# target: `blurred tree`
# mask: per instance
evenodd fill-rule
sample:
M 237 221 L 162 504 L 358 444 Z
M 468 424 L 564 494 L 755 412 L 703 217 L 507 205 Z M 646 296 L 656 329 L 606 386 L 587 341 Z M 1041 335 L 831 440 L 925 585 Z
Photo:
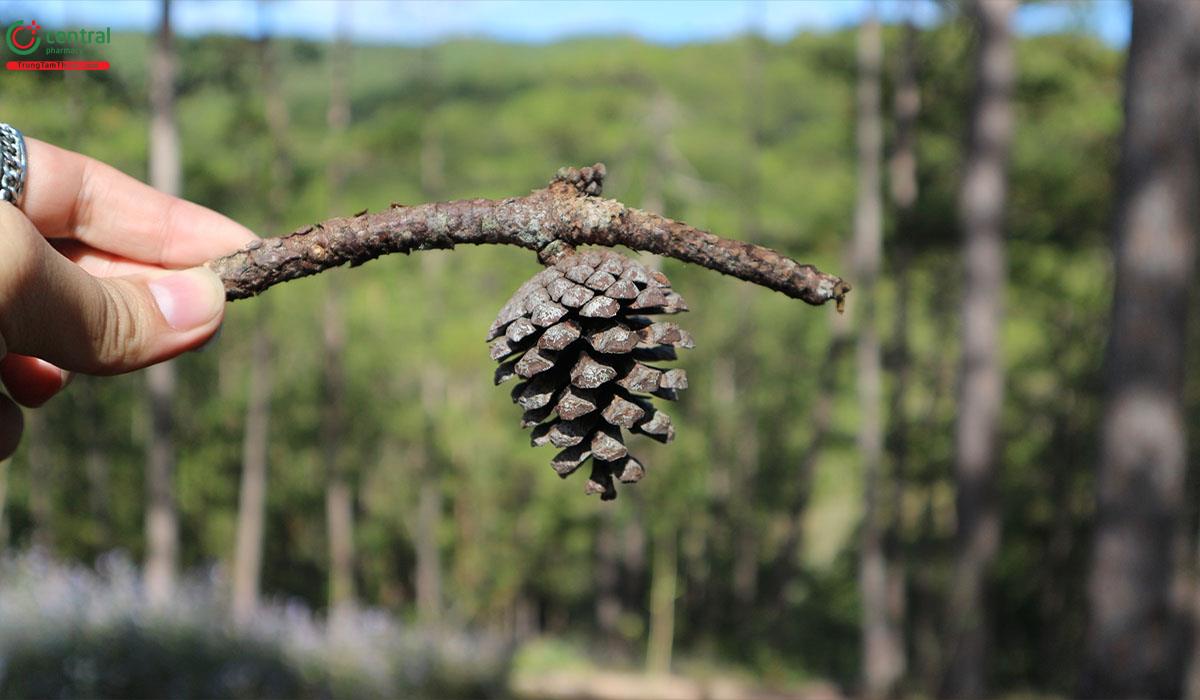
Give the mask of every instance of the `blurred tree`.
M 442 604 L 442 569 L 439 534 L 442 517 L 441 469 L 444 465 L 436 441 L 435 417 L 441 414 L 445 399 L 445 374 L 439 369 L 432 369 L 435 359 L 421 373 L 419 392 L 425 426 L 418 467 L 418 482 L 419 486 L 416 529 L 416 588 L 418 617 L 424 624 L 435 625 L 440 621 Z M 437 280 L 442 276 L 440 266 L 445 260 L 429 256 L 421 261 L 426 280 Z
M 247 403 L 243 436 L 241 485 L 239 491 L 236 537 L 232 573 L 232 609 L 235 622 L 243 624 L 251 620 L 258 606 L 265 524 L 265 506 L 268 484 L 268 461 L 271 385 L 272 341 L 267 326 L 266 306 L 259 301 L 260 310 L 255 316 L 259 326 L 252 333 Z
M 145 514 L 147 547 L 144 566 L 146 590 L 149 600 L 155 604 L 167 604 L 173 592 L 179 557 L 179 529 L 174 480 L 175 476 L 174 403 L 176 383 L 176 364 L 167 361 L 146 369 L 150 435 L 147 441 L 146 474 L 147 505 Z M 150 97 L 151 111 L 149 173 L 151 186 L 170 194 L 181 195 L 182 163 L 178 127 L 175 111 L 175 58 L 172 45 L 171 0 L 162 0 L 160 22 L 151 63 Z
M 29 475 L 29 506 L 32 525 L 31 544 L 50 552 L 54 545 L 54 488 L 56 484 L 53 449 L 50 443 L 46 421 L 46 415 L 41 411 L 35 409 L 28 412 L 25 418 L 24 437 L 27 452 Z
M 762 478 L 761 437 L 753 419 L 754 388 L 762 374 L 754 355 L 757 328 L 751 313 L 744 313 L 734 319 L 724 340 L 725 347 L 712 367 L 713 404 L 717 406 L 711 454 L 719 471 L 717 490 L 723 501 L 718 504 L 726 517 L 731 554 L 730 586 L 733 604 L 726 609 L 726 625 L 737 643 L 747 643 L 752 628 L 742 623 L 756 598 L 759 587 L 761 513 L 756 505 L 757 491 Z M 764 201 L 762 155 L 767 135 L 763 105 L 766 99 L 767 41 L 758 31 L 745 38 L 744 86 L 741 92 L 742 105 L 738 176 L 739 202 L 736 212 L 740 239 L 762 241 Z M 755 291 L 747 285 L 737 285 L 733 291 L 738 309 L 752 309 Z M 656 544 L 665 536 L 672 556 L 678 551 L 678 534 L 673 530 L 654 539 Z M 761 26 L 766 6 L 751 4 L 751 26 Z M 674 591 L 676 572 L 671 572 L 670 587 Z
M 1085 698 L 1175 697 L 1181 692 L 1184 621 L 1174 589 L 1181 562 L 1182 517 L 1187 447 L 1183 395 L 1189 294 L 1195 277 L 1200 156 L 1197 134 L 1197 86 L 1200 82 L 1200 5 L 1190 0 L 1157 0 L 1134 3 L 1125 89 L 1125 124 L 1122 139 L 1113 227 L 1115 271 L 1111 329 L 1105 362 L 1106 391 L 1098 470 L 1096 527 L 1089 585 L 1090 615 L 1086 666 L 1079 693 Z
M 882 155 L 881 79 L 883 55 L 882 31 L 873 7 L 859 29 L 858 44 L 857 124 L 856 128 L 858 185 L 851 262 L 857 295 L 857 382 L 859 402 L 858 445 L 862 463 L 864 500 L 859 569 L 859 583 L 862 600 L 862 681 L 864 694 L 871 698 L 889 697 L 903 670 L 903 641 L 900 630 L 894 626 L 889 609 L 889 569 L 884 547 L 888 503 L 884 503 L 888 478 L 883 472 L 882 359 L 877 327 L 876 286 L 881 263 L 883 226 L 881 161 Z
M 445 464 L 437 440 L 438 431 L 437 418 L 445 413 L 446 378 L 442 359 L 436 348 L 436 336 L 422 334 L 429 356 L 419 372 L 419 397 L 423 413 L 424 428 L 420 443 L 419 486 L 416 531 L 416 589 L 418 617 L 424 624 L 435 625 L 440 622 L 442 605 L 442 562 L 439 535 L 443 512 L 442 475 Z M 434 119 L 427 119 L 421 129 L 419 163 L 419 178 L 422 197 L 427 201 L 438 201 L 445 197 L 445 157 L 440 126 Z M 446 279 L 445 270 L 447 259 L 439 254 L 420 257 L 422 280 L 429 297 L 423 309 L 430 319 L 443 318 L 442 289 Z M 430 51 L 421 51 L 422 75 L 433 83 L 436 79 L 437 64 Z M 434 90 L 426 89 L 422 99 L 425 115 L 434 113 L 436 106 L 431 99 Z
M 1003 371 L 999 344 L 1006 275 L 1004 245 L 1007 175 L 1013 129 L 1011 101 L 1016 71 L 1011 22 L 1017 0 L 975 0 L 970 9 L 976 29 L 974 92 L 971 104 L 959 204 L 963 244 L 962 358 L 955 440 L 957 547 L 947 620 L 948 664 L 942 695 L 962 699 L 982 697 L 985 691 L 989 607 L 985 595 L 988 574 L 999 547 L 1000 521 L 995 490 L 999 446 L 998 435 L 1003 392 Z
M 893 376 L 891 396 L 889 402 L 890 427 L 887 438 L 887 448 L 892 464 L 890 489 L 889 516 L 884 524 L 884 556 L 888 562 L 887 607 L 891 625 L 902 636 L 898 647 L 901 678 L 908 670 L 908 655 L 905 643 L 908 593 L 906 563 L 903 549 L 904 507 L 908 469 L 908 419 L 906 407 L 913 369 L 909 340 L 912 250 L 911 220 L 918 195 L 916 129 L 920 106 L 920 95 L 916 71 L 917 29 L 910 15 L 904 23 L 901 45 L 896 53 L 893 104 L 894 133 L 889 166 L 890 197 L 894 216 L 893 250 L 889 258 L 895 302 L 891 345 L 887 352 L 887 362 Z
M 0 461 L 0 555 L 6 554 L 10 543 L 11 530 L 9 512 L 10 473 L 13 461 L 11 457 Z
M 340 280 L 330 275 L 323 305 L 323 393 L 321 403 L 321 438 L 327 481 L 325 498 L 329 548 L 329 602 L 334 616 L 339 617 L 356 607 L 354 539 L 354 503 L 343 443 L 346 436 L 346 413 L 345 348 L 346 324 Z M 327 118 L 329 134 L 334 143 L 344 142 L 350 123 L 350 71 L 351 49 L 347 34 L 347 5 L 339 7 L 338 33 L 330 53 L 331 77 Z M 330 159 L 327 172 L 331 209 L 335 208 L 345 180 L 344 154 Z
M 656 533 L 653 544 L 650 597 L 650 622 L 646 658 L 646 670 L 656 673 L 666 673 L 670 671 L 673 652 L 675 631 L 675 614 L 678 574 L 677 540 L 678 536 L 672 526 Z
M 245 623 L 251 619 L 258 605 L 262 563 L 268 481 L 272 374 L 273 356 L 268 297 L 254 301 L 256 308 L 250 357 L 250 372 L 243 442 L 241 486 L 239 490 L 238 520 L 232 576 L 232 608 L 235 621 Z M 288 184 L 291 178 L 287 148 L 288 110 L 276 68 L 276 48 L 262 19 L 266 11 L 266 0 L 259 0 L 260 34 L 257 53 L 260 66 L 261 90 L 270 145 L 270 163 L 266 173 L 266 203 L 265 231 L 275 231 L 281 226 L 286 204 Z
M 618 547 L 620 543 L 615 509 L 606 509 L 600 516 L 599 529 L 596 541 L 595 562 L 596 569 L 595 582 L 596 587 L 594 615 L 596 625 L 603 651 L 607 656 L 614 656 L 622 650 L 622 641 L 619 629 L 623 608 L 620 594 L 621 573 Z
M 104 403 L 95 379 L 79 381 L 77 393 L 86 421 L 87 434 L 86 441 L 85 470 L 88 487 L 89 514 L 97 529 L 97 540 L 101 547 L 111 546 L 112 540 L 111 526 L 112 522 L 111 464 L 110 447 L 103 414 Z

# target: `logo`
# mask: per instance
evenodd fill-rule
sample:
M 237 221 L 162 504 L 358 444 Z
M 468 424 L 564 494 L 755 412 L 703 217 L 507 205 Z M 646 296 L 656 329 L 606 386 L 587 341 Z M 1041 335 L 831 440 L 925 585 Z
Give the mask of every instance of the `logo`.
M 31 25 L 26 26 L 23 20 L 19 20 L 9 25 L 6 32 L 6 44 L 13 53 L 22 56 L 26 56 L 34 52 L 41 45 L 41 38 L 38 34 L 41 28 L 35 20 L 31 20 Z
M 28 25 L 24 20 L 18 20 L 6 26 L 5 44 L 17 60 L 9 60 L 5 67 L 11 71 L 108 70 L 110 66 L 107 60 L 85 60 L 96 46 L 106 46 L 112 42 L 111 27 L 88 30 L 52 31 L 44 29 L 36 20 L 30 20 Z M 40 49 L 40 55 L 31 55 Z

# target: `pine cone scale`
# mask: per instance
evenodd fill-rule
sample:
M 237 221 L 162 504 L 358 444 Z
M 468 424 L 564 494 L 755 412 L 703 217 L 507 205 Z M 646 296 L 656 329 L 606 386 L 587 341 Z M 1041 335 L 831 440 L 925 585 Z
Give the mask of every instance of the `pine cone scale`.
M 661 442 L 671 442 L 675 430 L 670 418 L 651 403 L 651 397 L 673 400 L 689 385 L 684 369 L 655 367 L 647 363 L 675 360 L 675 347 L 693 348 L 692 337 L 675 323 L 654 321 L 647 315 L 676 313 L 688 308 L 664 274 L 611 251 L 589 251 L 565 256 L 523 284 L 501 310 L 488 332 L 489 354 L 498 364 L 494 377 L 496 384 L 519 378 L 510 395 L 522 408 L 521 427 L 531 428 L 531 446 L 553 445 L 560 450 L 551 460 L 551 467 L 564 478 L 590 459 L 593 465 L 583 490 L 609 501 L 617 496 L 615 482 L 635 483 L 645 475 L 645 466 L 629 453 L 625 433 L 641 434 Z

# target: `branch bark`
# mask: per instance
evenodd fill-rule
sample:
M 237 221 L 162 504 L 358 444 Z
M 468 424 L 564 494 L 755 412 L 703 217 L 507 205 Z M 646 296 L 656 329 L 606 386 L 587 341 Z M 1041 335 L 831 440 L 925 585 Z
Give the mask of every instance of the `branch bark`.
M 525 196 L 495 200 L 477 199 L 407 206 L 393 204 L 387 211 L 329 220 L 302 228 L 286 236 L 265 239 L 207 264 L 224 279 L 228 301 L 254 296 L 281 282 L 318 273 L 347 263 L 358 265 L 386 254 L 431 249 L 450 249 L 459 244 L 509 244 L 537 251 L 542 262 L 551 262 L 579 245 L 624 246 L 692 263 L 771 289 L 818 306 L 833 299 L 840 309 L 851 286 L 840 278 L 761 246 L 725 239 L 682 223 L 599 196 L 605 171 L 601 163 L 592 167 L 561 169 L 549 186 Z

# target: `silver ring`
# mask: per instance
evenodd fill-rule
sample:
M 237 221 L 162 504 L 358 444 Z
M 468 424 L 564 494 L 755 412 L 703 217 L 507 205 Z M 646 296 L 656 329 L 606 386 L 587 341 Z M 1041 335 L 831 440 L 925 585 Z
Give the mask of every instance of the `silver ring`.
M 20 207 L 22 200 L 27 171 L 27 154 L 25 142 L 23 135 L 19 130 L 7 123 L 0 123 L 0 183 L 0 198 Z

